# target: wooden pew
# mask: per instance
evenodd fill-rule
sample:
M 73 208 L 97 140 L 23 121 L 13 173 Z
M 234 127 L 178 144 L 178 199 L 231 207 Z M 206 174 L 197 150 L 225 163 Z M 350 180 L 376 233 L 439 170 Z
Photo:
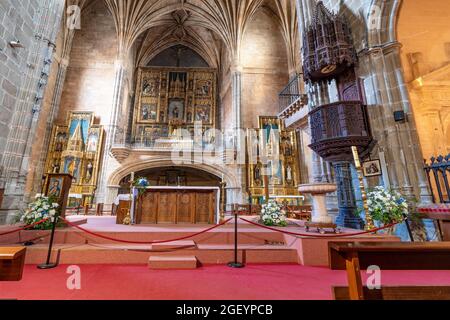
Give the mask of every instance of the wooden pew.
M 363 287 L 361 276 L 361 270 L 366 270 L 369 266 L 374 265 L 378 266 L 382 270 L 450 270 L 450 242 L 418 243 L 392 242 L 329 242 L 329 267 L 333 270 L 347 270 L 348 287 L 333 287 L 334 299 L 341 300 L 349 299 L 353 300 L 414 299 L 450 299 L 450 287 L 422 287 L 418 286 L 412 287 L 385 287 L 380 290 L 373 290 Z
M 25 259 L 26 247 L 0 247 L 0 281 L 20 281 L 22 278 Z

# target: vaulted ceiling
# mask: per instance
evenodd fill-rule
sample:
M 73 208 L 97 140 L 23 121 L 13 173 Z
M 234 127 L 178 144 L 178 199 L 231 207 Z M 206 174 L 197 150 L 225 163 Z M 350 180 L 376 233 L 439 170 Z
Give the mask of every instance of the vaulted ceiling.
M 192 49 L 198 53 L 213 67 L 219 67 L 224 51 L 232 63 L 239 63 L 239 56 L 243 38 L 248 25 L 259 10 L 264 10 L 272 16 L 277 21 L 286 44 L 289 63 L 295 65 L 299 48 L 298 43 L 297 18 L 294 1 L 288 0 L 70 0 L 68 1 L 88 6 L 95 1 L 104 1 L 112 15 L 115 23 L 119 42 L 118 54 L 128 55 L 134 46 L 136 57 L 136 66 L 144 65 L 155 55 L 173 45 L 182 44 Z

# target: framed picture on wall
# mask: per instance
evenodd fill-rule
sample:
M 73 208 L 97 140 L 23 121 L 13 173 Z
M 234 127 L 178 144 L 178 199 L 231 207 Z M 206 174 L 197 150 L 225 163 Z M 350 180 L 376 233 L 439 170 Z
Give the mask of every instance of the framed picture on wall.
M 382 175 L 382 171 L 381 164 L 380 160 L 370 160 L 372 161 L 367 161 L 362 164 L 363 169 L 363 173 L 365 177 L 371 177 L 378 176 Z

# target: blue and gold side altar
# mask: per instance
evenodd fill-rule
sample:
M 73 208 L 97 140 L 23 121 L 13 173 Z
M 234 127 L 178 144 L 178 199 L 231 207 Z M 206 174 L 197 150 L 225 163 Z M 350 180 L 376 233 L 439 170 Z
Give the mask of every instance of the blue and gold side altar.
M 77 207 L 92 204 L 97 187 L 98 179 L 98 175 L 101 163 L 103 147 L 104 133 L 103 127 L 95 123 L 95 117 L 93 112 L 70 112 L 66 124 L 53 126 L 51 140 L 46 163 L 46 174 L 54 173 L 69 174 L 73 177 L 72 186 L 70 191 L 68 207 Z

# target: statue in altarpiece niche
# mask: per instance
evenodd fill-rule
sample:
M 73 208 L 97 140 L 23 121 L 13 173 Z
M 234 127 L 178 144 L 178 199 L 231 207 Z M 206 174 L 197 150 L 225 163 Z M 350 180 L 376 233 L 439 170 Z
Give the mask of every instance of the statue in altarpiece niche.
M 248 190 L 252 203 L 259 204 L 265 201 L 265 175 L 267 175 L 268 186 L 270 195 L 277 196 L 298 196 L 299 194 L 297 186 L 300 182 L 301 174 L 299 170 L 299 158 L 294 156 L 298 151 L 297 137 L 294 131 L 286 129 L 283 122 L 276 117 L 270 116 L 259 116 L 259 128 L 249 129 L 247 136 L 247 172 Z
M 91 161 L 89 161 L 87 165 L 86 171 L 85 182 L 88 183 L 90 182 L 92 178 L 93 170 L 94 167 Z
M 284 156 L 289 157 L 293 155 L 292 152 L 292 145 L 289 137 L 283 137 L 282 146 L 283 154 Z

